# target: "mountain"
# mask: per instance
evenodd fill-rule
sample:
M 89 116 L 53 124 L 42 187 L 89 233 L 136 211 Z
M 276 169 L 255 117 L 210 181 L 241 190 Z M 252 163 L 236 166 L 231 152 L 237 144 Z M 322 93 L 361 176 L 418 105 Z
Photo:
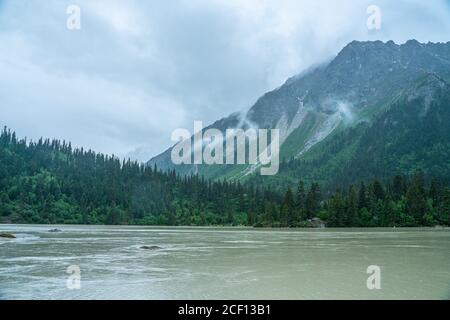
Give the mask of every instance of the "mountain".
M 368 183 L 350 187 L 347 193 L 335 192 L 332 196 L 322 197 L 319 184 L 313 182 L 309 188 L 300 182 L 295 193 L 289 187 L 284 194 L 274 191 L 268 186 L 245 184 L 234 182 L 205 180 L 197 175 L 181 177 L 171 171 L 165 173 L 144 165 L 81 149 L 72 149 L 71 144 L 57 140 L 41 139 L 37 142 L 28 142 L 24 139 L 17 139 L 15 133 L 5 128 L 0 133 L 0 223 L 79 224 L 195 225 L 242 225 L 266 227 L 321 227 L 325 224 L 335 227 L 375 227 L 448 225 L 450 214 L 450 189 L 438 179 L 431 179 L 419 171 L 409 177 L 395 176 L 383 183 L 376 179 Z M 429 76 L 411 94 L 411 102 L 415 101 L 415 95 L 434 98 L 444 87 L 440 79 Z M 386 134 L 392 134 L 388 128 L 392 125 L 396 126 L 397 113 L 404 113 L 393 108 L 393 112 L 380 123 L 386 125 Z M 422 114 L 434 114 L 431 106 L 412 103 L 411 107 Z M 429 82 L 437 91 L 427 90 Z
M 289 79 L 280 87 L 262 96 L 245 115 L 233 114 L 216 122 L 208 127 L 222 129 L 241 127 L 280 128 L 281 156 L 284 160 L 277 176 L 260 177 L 255 168 L 246 165 L 232 166 L 184 165 L 176 166 L 171 163 L 170 156 L 171 149 L 150 160 L 149 164 L 156 165 L 163 170 L 174 169 L 183 174 L 199 173 L 211 179 L 226 178 L 248 180 L 284 188 L 296 184 L 299 180 L 318 181 L 327 189 L 331 190 L 338 186 L 373 177 L 386 178 L 396 173 L 410 174 L 419 168 L 428 174 L 438 176 L 446 180 L 450 179 L 450 133 L 449 129 L 450 117 L 449 81 L 450 77 L 450 42 L 421 44 L 414 39 L 399 46 L 393 42 L 351 42 L 331 61 L 302 74 Z
M 137 163 L 83 149 L 72 149 L 71 144 L 64 141 L 44 139 L 35 142 L 17 138 L 15 133 L 5 128 L 0 133 L 0 223 L 79 224 L 128 224 L 151 225 L 214 225 L 229 224 L 242 225 L 255 223 L 254 211 L 262 212 L 266 202 L 277 203 L 282 199 L 280 195 L 265 189 L 248 188 L 238 183 L 216 182 L 208 181 L 197 176 L 189 177 L 176 176 L 173 171 L 165 173 Z
M 386 179 L 395 174 L 410 175 L 419 169 L 430 176 L 438 177 L 445 181 L 450 181 L 450 129 L 448 125 L 450 118 L 450 87 L 447 82 L 435 74 L 426 74 L 413 85 L 405 90 L 398 96 L 388 103 L 379 107 L 378 114 L 336 131 L 314 146 L 301 157 L 287 162 L 281 167 L 278 175 L 265 180 L 266 184 L 285 186 L 295 183 L 300 179 L 307 181 L 317 181 L 330 191 L 340 187 L 344 187 L 356 181 L 366 181 L 376 177 L 382 179 Z M 262 182 L 260 177 L 254 176 L 250 180 Z

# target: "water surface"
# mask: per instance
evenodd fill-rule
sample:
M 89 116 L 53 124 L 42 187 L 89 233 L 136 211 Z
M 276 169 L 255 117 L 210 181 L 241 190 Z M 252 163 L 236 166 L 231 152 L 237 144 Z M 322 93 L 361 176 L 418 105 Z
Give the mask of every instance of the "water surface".
M 0 239 L 0 299 L 450 299 L 450 229 L 329 229 L 307 230 L 274 230 L 242 228 L 141 227 L 0 225 L 0 232 L 11 232 L 17 235 L 17 239 Z M 381 290 L 368 290 L 366 283 L 369 276 L 366 272 L 369 265 L 378 265 L 381 269 Z M 68 266 L 79 266 L 81 273 L 81 289 L 67 289 Z M 161 250 L 143 250 L 141 245 L 160 246 Z M 47 232 L 53 228 L 62 229 L 60 233 Z

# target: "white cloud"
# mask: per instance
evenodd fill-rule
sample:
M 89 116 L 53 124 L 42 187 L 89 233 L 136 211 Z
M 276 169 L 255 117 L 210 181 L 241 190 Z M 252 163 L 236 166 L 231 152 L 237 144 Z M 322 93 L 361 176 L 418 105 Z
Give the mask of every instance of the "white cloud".
M 115 30 L 120 33 L 130 36 L 140 36 L 142 32 L 143 17 L 139 13 L 137 8 L 132 4 L 123 1 L 111 0 L 96 0 L 96 1 L 83 2 L 83 9 L 90 11 L 103 21 L 107 23 Z
M 194 120 L 201 120 L 206 124 L 235 111 L 249 108 L 261 94 L 281 84 L 289 77 L 314 64 L 330 58 L 351 40 L 393 40 L 400 43 L 414 37 L 420 41 L 448 41 L 450 30 L 449 7 L 444 0 L 424 3 L 418 0 L 345 0 L 341 1 L 271 0 L 232 0 L 124 1 L 114 0 L 40 1 L 10 0 L 0 2 L 0 124 L 9 126 L 21 135 L 36 139 L 41 136 L 63 138 L 72 141 L 76 145 L 122 156 L 130 154 L 144 161 L 170 145 L 170 132 L 179 127 L 191 128 Z M 81 31 L 67 31 L 66 26 L 66 6 L 75 3 L 81 7 L 82 27 Z M 381 30 L 374 32 L 366 29 L 366 9 L 371 3 L 380 6 L 383 20 Z

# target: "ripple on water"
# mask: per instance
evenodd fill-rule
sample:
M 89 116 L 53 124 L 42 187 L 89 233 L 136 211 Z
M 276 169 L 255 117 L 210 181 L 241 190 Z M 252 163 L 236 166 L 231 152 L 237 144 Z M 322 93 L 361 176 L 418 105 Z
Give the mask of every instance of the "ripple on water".
M 64 232 L 52 234 L 48 233 L 49 226 L 7 226 L 9 232 L 21 234 L 20 239 L 0 240 L 0 298 L 29 298 L 33 299 L 52 298 L 64 299 L 83 298 L 168 298 L 274 298 L 368 298 L 379 297 L 366 290 L 366 267 L 370 264 L 380 264 L 386 273 L 382 298 L 432 297 L 437 298 L 448 297 L 450 278 L 449 268 L 450 256 L 448 251 L 443 251 L 450 246 L 450 232 L 386 231 L 307 231 L 247 230 L 159 228 L 57 226 Z M 82 290 L 66 290 L 67 265 L 80 265 L 82 273 Z M 162 248 L 157 250 L 140 249 L 144 245 L 156 245 Z M 411 280 L 423 278 L 423 282 Z
M 21 233 L 16 233 L 14 234 L 15 238 L 11 240 L 14 242 L 32 241 L 33 241 L 41 239 L 40 238 L 40 237 L 33 234 Z

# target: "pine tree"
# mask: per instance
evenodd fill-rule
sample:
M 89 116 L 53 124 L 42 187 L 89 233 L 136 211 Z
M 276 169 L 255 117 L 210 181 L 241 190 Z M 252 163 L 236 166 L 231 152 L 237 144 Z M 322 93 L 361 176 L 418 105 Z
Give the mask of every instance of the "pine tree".
M 441 183 L 438 178 L 433 178 L 431 182 L 431 183 L 429 191 L 429 196 L 433 201 L 434 204 L 438 204 L 441 200 L 442 194 L 442 187 Z
M 320 203 L 321 199 L 320 188 L 318 183 L 312 183 L 312 184 L 306 198 L 305 204 L 306 212 L 306 216 L 309 220 L 315 216 L 319 213 L 320 209 Z
M 285 211 L 283 218 L 286 219 L 282 221 L 283 225 L 291 227 L 295 225 L 295 204 L 293 195 L 292 191 L 289 187 L 285 194 L 283 208 Z
M 136 224 L 199 225 L 240 224 L 270 226 L 298 226 L 303 220 L 317 216 L 327 217 L 331 226 L 421 226 L 439 223 L 447 226 L 450 222 L 450 191 L 437 179 L 432 180 L 429 189 L 425 190 L 425 178 L 422 172 L 415 174 L 410 183 L 406 183 L 409 177 L 395 176 L 390 184 L 383 184 L 376 178 L 367 186 L 362 182 L 358 191 L 351 185 L 345 197 L 339 191 L 322 203 L 319 185 L 314 182 L 306 193 L 303 182 L 299 183 L 295 197 L 289 186 L 290 181 L 284 181 L 273 190 L 250 182 L 243 183 L 225 180 L 211 181 L 197 175 L 181 176 L 173 170 L 167 172 L 128 160 L 120 160 L 116 157 L 96 153 L 90 150 L 72 149 L 70 142 L 56 140 L 40 139 L 36 142 L 28 142 L 24 139 L 18 140 L 14 132 L 4 128 L 0 133 L 0 222 L 27 223 L 55 223 Z M 278 191 L 285 184 L 287 191 L 283 194 Z M 346 184 L 350 179 L 342 178 L 342 183 Z
M 298 186 L 297 195 L 296 207 L 298 218 L 298 222 L 302 221 L 306 219 L 306 193 L 303 181 L 300 181 Z
M 400 175 L 396 175 L 393 180 L 393 185 L 392 190 L 393 200 L 398 202 L 405 193 L 405 185 L 404 178 Z
M 381 183 L 376 178 L 373 183 L 373 192 L 376 200 L 384 200 L 385 196 L 385 192 L 383 187 Z
M 439 210 L 439 222 L 445 225 L 446 225 L 450 226 L 450 187 L 443 192 L 442 201 Z
M 256 222 L 256 214 L 252 211 L 254 210 L 249 210 L 248 214 L 247 215 L 247 225 L 250 226 L 254 226 Z
M 283 203 L 281 207 L 280 208 L 280 226 L 283 227 L 288 227 L 288 223 L 289 209 L 286 203 Z
M 381 218 L 381 226 L 386 227 L 392 227 L 396 225 L 396 220 L 394 206 L 394 202 L 390 194 L 388 194 L 384 200 L 383 205 L 383 214 Z
M 340 227 L 344 226 L 345 204 L 341 193 L 338 189 L 333 196 L 331 198 L 328 203 L 328 225 L 332 227 Z
M 346 199 L 345 218 L 345 223 L 344 221 L 345 226 L 351 227 L 358 226 L 360 222 L 359 221 L 358 199 L 358 196 L 356 191 L 354 187 L 350 185 L 348 195 Z
M 367 191 L 365 184 L 362 182 L 359 189 L 358 196 L 358 203 L 359 209 L 366 208 L 368 208 Z
M 406 206 L 408 214 L 414 218 L 417 223 L 421 224 L 423 221 L 423 216 L 425 215 L 427 208 L 423 172 L 417 172 L 413 177 L 412 181 L 408 189 L 406 196 Z

